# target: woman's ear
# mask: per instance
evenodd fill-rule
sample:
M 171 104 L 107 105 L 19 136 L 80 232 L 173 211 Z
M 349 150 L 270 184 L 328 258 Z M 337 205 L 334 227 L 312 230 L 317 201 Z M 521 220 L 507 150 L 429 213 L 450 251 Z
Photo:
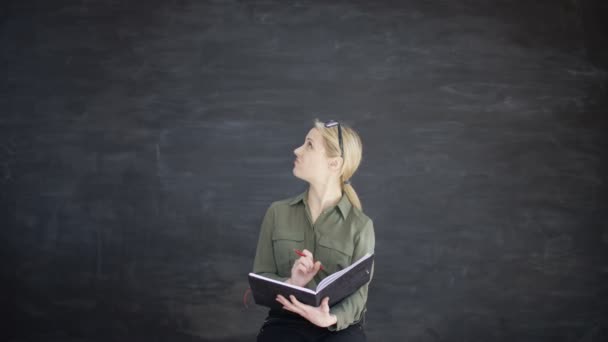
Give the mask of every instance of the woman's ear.
M 330 168 L 334 170 L 339 170 L 341 166 L 342 160 L 340 157 L 335 157 L 330 159 L 329 164 Z

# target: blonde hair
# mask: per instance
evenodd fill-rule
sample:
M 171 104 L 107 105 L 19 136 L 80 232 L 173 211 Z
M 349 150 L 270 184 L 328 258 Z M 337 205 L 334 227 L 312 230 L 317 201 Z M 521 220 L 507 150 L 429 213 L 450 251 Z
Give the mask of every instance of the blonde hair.
M 362 158 L 362 144 L 359 135 L 350 127 L 340 123 L 342 133 L 343 151 L 343 162 L 340 179 L 340 183 L 343 190 L 352 204 L 359 209 L 362 209 L 361 203 L 356 192 L 351 184 L 345 184 L 344 181 L 349 181 L 359 166 Z M 323 137 L 327 157 L 338 157 L 341 155 L 338 132 L 338 126 L 329 127 L 325 127 L 325 123 L 315 119 L 314 124 Z

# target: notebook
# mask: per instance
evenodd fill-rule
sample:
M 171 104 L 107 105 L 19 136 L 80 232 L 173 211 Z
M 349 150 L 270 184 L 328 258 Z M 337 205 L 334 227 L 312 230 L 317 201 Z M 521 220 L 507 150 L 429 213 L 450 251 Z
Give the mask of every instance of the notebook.
M 324 278 L 317 286 L 314 290 L 290 284 L 266 277 L 250 272 L 248 277 L 251 290 L 256 304 L 276 309 L 282 309 L 282 304 L 276 301 L 276 296 L 280 294 L 287 298 L 292 294 L 302 303 L 317 307 L 325 297 L 329 297 L 329 307 L 333 306 L 351 294 L 370 281 L 374 254 L 368 253 L 349 266 Z

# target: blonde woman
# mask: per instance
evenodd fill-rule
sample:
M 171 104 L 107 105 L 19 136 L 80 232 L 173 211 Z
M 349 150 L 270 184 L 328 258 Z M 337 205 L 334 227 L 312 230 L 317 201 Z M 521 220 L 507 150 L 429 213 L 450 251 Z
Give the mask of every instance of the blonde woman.
M 310 184 L 305 192 L 294 197 L 272 203 L 265 214 L 261 227 L 254 263 L 253 272 L 282 281 L 312 289 L 325 277 L 348 266 L 366 254 L 374 252 L 375 238 L 373 221 L 363 213 L 360 202 L 350 180 L 360 164 L 362 153 L 361 139 L 354 130 L 333 120 L 325 123 L 315 120 L 314 125 L 305 137 L 304 144 L 294 150 L 295 156 L 293 174 Z M 319 307 L 309 306 L 299 302 L 295 297 L 287 298 L 279 295 L 276 300 L 282 304 L 283 310 L 270 310 L 268 315 L 258 334 L 257 342 L 280 341 L 349 341 L 367 341 L 361 323 L 366 310 L 369 283 L 332 307 L 328 307 L 328 298 L 324 299 Z M 296 255 L 295 250 L 303 251 L 303 256 Z

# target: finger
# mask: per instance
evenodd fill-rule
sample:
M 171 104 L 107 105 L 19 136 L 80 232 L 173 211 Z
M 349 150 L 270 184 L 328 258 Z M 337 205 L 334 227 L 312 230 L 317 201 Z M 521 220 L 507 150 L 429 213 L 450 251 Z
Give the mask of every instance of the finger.
M 278 297 L 277 295 L 277 301 L 278 301 L 283 305 L 283 309 L 285 309 L 294 312 L 299 313 L 299 308 L 298 308 L 292 304 L 289 300 L 284 297 L 279 295 Z
M 283 300 L 285 301 L 281 301 L 282 306 L 283 304 L 283 309 L 290 310 L 288 311 L 296 312 L 293 310 L 297 310 L 298 309 L 294 307 L 293 304 L 286 299 Z
M 307 258 L 305 257 L 301 257 L 297 259 L 296 259 L 294 263 L 293 267 L 297 267 L 299 265 L 305 265 L 303 266 L 308 267 L 307 260 L 306 262 Z
M 300 302 L 295 296 L 291 295 L 290 296 L 291 304 L 299 309 L 303 311 L 306 311 L 310 306 L 306 304 Z
M 307 257 L 301 257 L 300 259 L 299 257 L 299 262 L 303 265 L 308 269 L 308 271 L 312 270 L 314 267 L 314 263 L 313 265 L 312 259 L 311 259 Z
M 283 304 L 283 308 L 289 311 L 296 313 L 300 315 L 303 315 L 303 310 L 292 302 L 284 298 L 285 302 L 281 304 Z M 292 299 L 296 297 L 290 296 L 290 299 Z
M 313 270 L 315 274 L 322 268 L 322 265 L 320 261 L 318 261 L 314 263 Z
M 299 264 L 299 267 L 303 267 L 301 268 L 305 274 L 311 273 L 312 271 L 313 275 L 316 273 L 316 272 L 314 268 L 314 264 L 307 265 L 303 262 Z
M 280 299 L 278 296 L 276 300 L 282 305 L 284 309 L 289 309 L 293 307 L 293 305 L 285 298 L 281 296 Z M 291 309 L 290 311 L 292 311 Z
M 321 305 L 321 309 L 325 312 L 329 312 L 329 297 L 326 297 L 322 300 Z
M 298 260 L 305 265 L 310 271 L 314 266 L 314 261 L 311 253 L 305 249 L 303 253 L 304 253 L 305 256 L 301 256 Z
M 286 298 L 281 295 L 277 295 L 276 300 L 283 305 L 287 305 L 285 304 L 290 302 L 286 299 Z
M 302 273 L 305 274 L 309 273 L 308 272 L 308 270 L 305 265 L 300 264 L 299 266 L 298 264 L 297 270 Z
M 290 295 L 289 298 L 292 304 L 293 303 L 295 305 L 299 305 L 301 304 L 294 295 Z
M 287 305 L 283 306 L 283 309 L 297 314 L 303 317 L 304 317 L 304 313 L 299 309 L 295 307 L 292 305 Z

